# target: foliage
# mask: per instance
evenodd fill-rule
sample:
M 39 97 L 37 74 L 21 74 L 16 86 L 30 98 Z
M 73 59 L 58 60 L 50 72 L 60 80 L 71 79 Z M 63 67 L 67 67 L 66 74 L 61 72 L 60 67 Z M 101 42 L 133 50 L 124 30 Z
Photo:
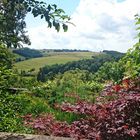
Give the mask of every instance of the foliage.
M 86 70 L 93 73 L 97 72 L 100 66 L 101 66 L 106 62 L 114 61 L 113 58 L 108 55 L 104 54 L 102 54 L 98 55 L 93 57 L 95 58 L 91 59 L 87 59 L 71 62 L 65 63 L 67 64 L 58 64 L 60 65 L 56 64 L 51 66 L 46 65 L 45 67 L 41 68 L 40 69 L 40 70 L 37 77 L 38 81 L 42 81 L 43 82 L 47 80 L 48 79 L 53 79 L 58 73 L 62 73 L 62 74 L 67 71 L 70 70 L 75 70 L 77 68 L 81 70 Z
M 124 62 L 125 66 L 126 72 L 125 74 L 130 77 L 134 77 L 132 78 L 139 76 L 140 76 L 140 17 L 139 15 L 135 15 L 136 24 L 137 28 L 136 30 L 138 31 L 138 36 L 137 34 L 138 42 L 130 49 L 129 49 L 126 55 L 122 61 Z
M 38 50 L 26 48 L 22 48 L 18 49 L 12 50 L 14 51 L 12 52 L 20 55 L 26 58 L 26 59 L 31 58 L 42 57 L 43 56 L 41 52 Z
M 24 109 L 24 105 L 22 108 L 21 103 L 21 102 L 17 102 L 18 97 L 14 95 L 13 96 L 8 93 L 8 92 L 1 90 L 0 91 L 0 131 L 7 132 L 26 132 L 27 128 L 23 127 L 22 122 L 22 121 L 19 115 L 19 111 L 21 111 L 21 109 Z M 26 99 L 22 98 L 22 104 Z
M 61 112 L 61 110 L 55 109 L 49 106 L 47 102 L 48 102 L 47 100 L 38 96 L 38 97 L 36 96 L 32 93 L 26 92 L 28 93 L 22 92 L 11 93 L 8 91 L 4 90 L 0 90 L 0 121 L 1 119 L 0 126 L 0 131 L 8 132 L 33 133 L 32 129 L 28 129 L 27 127 L 23 126 L 22 120 L 22 116 L 26 115 L 27 114 L 31 114 L 34 116 L 38 116 L 39 114 L 46 113 L 50 113 L 55 115 L 58 120 L 64 121 L 71 122 L 79 118 L 77 115 L 70 113 Z
M 27 86 L 31 92 L 27 93 L 20 93 L 12 94 L 6 91 L 5 89 L 1 91 L 0 96 L 0 108 L 1 106 L 0 115 L 0 120 L 3 120 L 3 123 L 0 123 L 0 131 L 34 133 L 45 134 L 49 135 L 62 136 L 73 137 L 77 139 L 81 139 L 85 138 L 90 139 L 123 139 L 137 139 L 139 136 L 139 126 L 138 128 L 139 120 L 139 108 L 140 102 L 139 96 L 140 82 L 138 77 L 135 81 L 128 79 L 124 79 L 120 85 L 114 85 L 102 91 L 102 84 L 98 83 L 93 75 L 88 71 L 76 69 L 68 71 L 63 74 L 59 74 L 52 80 L 50 80 L 45 83 L 39 83 L 34 80 L 36 79 L 26 79 L 18 77 L 17 83 L 25 87 Z M 113 63 L 103 64 L 108 66 L 108 69 L 103 68 L 106 70 L 106 74 L 111 75 L 108 73 L 114 71 L 112 77 L 118 74 L 121 69 L 121 63 Z M 1 77 L 5 75 L 7 70 L 11 70 L 6 68 L 4 72 Z M 22 119 L 25 119 L 25 125 L 22 124 Z M 122 79 L 122 77 L 117 75 L 118 79 Z M 53 115 L 42 115 L 48 113 Z M 13 79 L 11 75 L 7 74 L 11 78 Z M 17 82 L 12 82 L 15 84 Z M 97 94 L 98 92 L 102 93 Z M 65 102 L 62 104 L 60 103 Z
M 123 53 L 115 51 L 103 50 L 103 52 L 109 55 L 111 55 L 111 57 L 112 57 L 117 61 L 125 55 L 125 53 Z
M 137 29 L 136 29 L 138 32 L 137 38 L 139 39 L 137 43 L 135 44 L 140 45 L 139 42 L 140 44 L 140 15 L 136 14 L 138 15 L 135 15 L 135 17 Z
M 69 112 L 73 112 L 77 114 L 83 114 L 87 116 L 87 117 L 78 121 L 75 121 L 72 123 L 70 125 L 64 122 L 60 122 L 55 120 L 55 118 L 51 115 L 47 115 L 39 116 L 36 118 L 32 118 L 34 117 L 28 115 L 24 117 L 24 121 L 25 125 L 30 127 L 37 131 L 35 133 L 50 135 L 68 137 L 72 137 L 76 139 L 85 139 L 112 140 L 112 139 L 116 140 L 120 139 L 129 140 L 127 139 L 134 140 L 138 140 L 140 136 L 140 118 L 139 120 L 140 114 L 140 108 L 139 110 L 140 102 L 139 87 L 140 85 L 134 85 L 133 89 L 131 86 L 131 94 L 124 94 L 125 89 L 126 90 L 130 90 L 130 89 L 126 89 L 125 85 L 122 88 L 117 94 L 113 92 L 113 87 L 110 88 L 107 92 L 103 93 L 104 97 L 100 98 L 96 101 L 96 104 L 92 104 L 84 101 L 80 102 L 75 103 L 77 104 L 72 105 L 68 103 L 64 103 L 59 107 L 64 111 Z M 112 97 L 113 100 L 109 100 L 105 102 L 104 103 L 102 99 L 107 98 L 106 96 Z M 132 82 L 136 84 L 137 81 Z M 116 98 L 113 97 L 116 96 Z
M 76 62 L 72 62 L 62 65 L 54 65 L 49 67 L 47 66 L 43 68 L 41 73 L 39 73 L 42 81 L 47 81 L 43 83 L 36 81 L 35 76 L 34 78 L 28 77 L 24 77 L 26 72 L 22 71 L 20 75 L 17 70 L 12 71 L 12 61 L 10 53 L 1 44 L 0 49 L 0 56 L 2 59 L 0 66 L 0 131 L 15 132 L 34 133 L 58 136 L 71 137 L 77 139 L 119 140 L 117 139 L 130 140 L 138 140 L 140 136 L 140 79 L 139 75 L 140 71 L 140 50 L 138 42 L 132 49 L 128 51 L 124 58 L 122 58 L 118 63 L 113 61 L 118 59 L 116 52 L 110 51 L 111 55 L 105 54 L 93 57 L 93 59 L 87 60 L 83 60 Z M 26 93 L 25 91 L 12 93 L 10 87 L 22 87 L 27 88 Z M 104 85 L 99 82 L 105 82 L 107 80 L 115 82 L 106 87 L 102 90 Z M 37 13 L 38 11 L 33 12 L 34 6 L 33 4 L 28 10 L 32 12 L 35 17 L 42 13 Z M 38 7 L 44 3 L 39 3 L 33 0 L 28 6 L 35 3 Z M 0 6 L 4 3 L 11 5 L 12 1 L 2 1 Z M 8 7 L 6 8 L 11 12 L 15 7 Z M 26 1 L 28 5 L 28 0 L 22 0 L 20 6 Z M 27 72 L 31 73 L 35 69 L 32 69 Z M 17 43 L 18 39 L 11 43 Z M 25 8 L 25 16 L 27 7 L 22 7 Z M 128 75 L 130 78 L 123 78 Z M 0 18 L 4 17 L 1 13 Z M 138 16 L 138 25 L 140 24 Z M 116 56 L 113 58 L 114 52 Z M 16 3 L 16 0 L 12 2 Z M 23 15 L 20 19 L 22 19 Z
M 12 68 L 12 63 L 13 55 L 12 52 L 11 54 L 9 50 L 5 48 L 5 46 L 0 44 L 0 67 Z
M 86 91 L 91 91 L 93 95 L 93 92 L 95 94 L 96 93 L 100 93 L 102 91 L 103 87 L 104 86 L 100 83 L 96 81 L 92 81 L 94 80 L 86 82 L 86 85 L 84 85 L 86 89 Z
M 23 93 L 13 94 L 5 90 L 0 90 L 0 131 L 7 132 L 18 132 L 31 133 L 32 131 L 23 126 L 22 121 L 22 120 L 21 116 L 24 115 L 31 113 L 34 115 L 37 115 L 44 112 L 48 112 L 49 108 L 45 100 L 34 97 L 32 97 L 28 94 L 27 93 Z
M 103 64 L 103 67 L 102 65 L 94 76 L 97 81 L 102 82 L 109 81 L 113 81 L 115 83 L 120 83 L 124 77 L 125 69 L 121 62 L 116 62 L 110 63 L 112 62 L 107 62 Z
M 10 68 L 12 68 L 12 64 L 13 56 L 11 52 L 2 45 L 0 45 L 0 89 L 7 89 L 13 85 L 17 79 L 17 75 L 13 73 L 12 69 Z
M 126 55 L 123 59 L 123 61 L 122 59 L 124 66 L 125 64 L 126 74 L 125 72 L 126 76 L 133 77 L 135 77 L 140 76 L 140 31 L 139 33 L 140 29 L 140 16 L 138 15 L 135 16 L 137 28 L 138 33 L 137 38 L 138 38 L 138 42 L 130 49 L 128 51 Z
M 98 72 L 95 75 L 95 79 L 100 82 L 105 82 L 106 80 L 110 80 L 114 82 L 114 83 L 118 83 L 121 82 L 124 77 L 128 77 L 135 78 L 139 76 L 140 76 L 140 47 L 139 43 L 136 43 L 132 48 L 128 50 L 124 57 L 122 58 L 117 62 L 112 62 L 114 63 L 107 62 L 103 64 L 104 65 L 100 67 Z
M 125 67 L 125 75 L 131 77 L 135 77 L 140 76 L 140 45 L 139 47 L 137 43 L 135 46 L 134 44 L 134 47 L 128 51 L 126 55 L 122 60 L 122 62 Z
M 138 38 L 138 42 L 130 49 L 128 51 L 124 58 L 121 60 L 123 65 L 125 66 L 125 74 L 126 76 L 134 78 L 140 76 L 140 31 L 139 33 L 140 29 L 140 17 L 139 15 L 135 15 L 136 22 L 138 34 L 137 37 Z
M 0 89 L 8 89 L 14 85 L 17 80 L 17 75 L 13 73 L 13 71 L 9 69 L 7 69 L 4 67 L 0 67 Z
M 27 35 L 25 30 L 26 26 L 25 18 L 27 14 L 27 13 L 31 13 L 34 17 L 36 17 L 40 16 L 42 20 L 43 17 L 48 24 L 48 28 L 49 26 L 51 28 L 53 25 L 58 32 L 60 29 L 60 25 L 62 25 L 62 29 L 63 27 L 64 31 L 67 31 L 68 27 L 66 24 L 70 19 L 65 13 L 62 9 L 57 8 L 57 5 L 52 5 L 41 2 L 34 0 L 1 0 L 0 3 L 0 42 L 7 45 L 7 47 L 9 47 L 14 46 L 15 48 L 21 46 L 21 43 L 24 43 L 30 45 L 30 41 Z
M 74 101 L 78 99 L 77 98 L 86 99 L 84 100 L 94 101 L 96 94 L 97 94 L 103 89 L 103 85 L 93 80 L 93 75 L 87 71 L 86 70 L 82 70 L 76 69 L 77 70 L 72 70 L 68 71 L 63 74 L 60 74 L 56 76 L 53 80 L 48 80 L 47 82 L 43 83 L 39 86 L 34 87 L 32 91 L 37 97 L 43 97 L 47 99 L 48 103 L 52 105 L 56 103 L 60 103 L 63 101 L 76 102 Z M 71 98 L 71 94 L 76 96 L 75 97 L 75 98 Z

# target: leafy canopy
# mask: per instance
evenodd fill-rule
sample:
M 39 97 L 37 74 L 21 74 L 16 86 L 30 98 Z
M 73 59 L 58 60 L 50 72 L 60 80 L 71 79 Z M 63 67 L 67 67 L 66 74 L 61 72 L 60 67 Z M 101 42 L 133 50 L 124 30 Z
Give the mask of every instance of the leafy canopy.
M 31 43 L 25 29 L 26 29 L 26 25 L 25 18 L 27 14 L 28 13 L 30 13 L 35 17 L 41 16 L 39 17 L 42 19 L 44 18 L 48 24 L 48 27 L 54 27 L 59 32 L 61 25 L 63 29 L 65 33 L 66 32 L 68 28 L 67 23 L 69 23 L 70 17 L 68 17 L 62 9 L 57 8 L 57 5 L 53 4 L 53 5 L 48 4 L 34 0 L 1 0 L 0 3 L 0 43 L 4 44 L 8 47 L 14 47 L 16 48 L 22 46 L 22 44 L 26 44 L 30 45 Z
M 139 15 L 135 15 L 136 24 L 137 28 L 136 30 L 138 31 L 138 36 L 137 34 L 138 41 L 132 48 L 128 50 L 127 54 L 125 56 L 122 61 L 124 64 L 123 64 L 125 67 L 126 71 L 126 75 L 130 77 L 135 77 L 140 76 L 140 17 Z

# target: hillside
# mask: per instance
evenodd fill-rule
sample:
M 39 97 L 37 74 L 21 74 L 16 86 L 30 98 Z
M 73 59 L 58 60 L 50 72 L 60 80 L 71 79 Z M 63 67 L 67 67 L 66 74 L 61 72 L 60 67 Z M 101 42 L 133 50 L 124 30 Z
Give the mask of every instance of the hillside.
M 14 68 L 17 68 L 19 70 L 29 70 L 35 68 L 35 73 L 36 73 L 40 70 L 38 69 L 46 65 L 61 64 L 63 64 L 71 61 L 75 61 L 83 59 L 90 59 L 93 55 L 97 55 L 99 53 L 91 52 L 58 52 L 60 53 L 56 52 L 58 53 L 49 53 L 49 55 L 44 57 L 34 58 L 27 60 L 15 63 L 14 66 Z

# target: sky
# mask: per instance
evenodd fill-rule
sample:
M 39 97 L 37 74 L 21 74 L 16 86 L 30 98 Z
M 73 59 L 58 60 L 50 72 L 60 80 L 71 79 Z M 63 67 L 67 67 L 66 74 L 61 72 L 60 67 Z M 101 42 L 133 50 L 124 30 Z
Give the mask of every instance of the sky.
M 140 0 L 62 0 L 45 0 L 49 3 L 54 3 L 58 5 L 58 7 L 62 8 L 71 18 L 71 22 L 75 24 L 75 26 L 69 24 L 69 29 L 66 33 L 62 30 L 58 33 L 52 28 L 47 28 L 47 23 L 46 23 L 38 18 L 33 18 L 33 16 L 29 15 L 26 18 L 28 34 L 32 43 L 30 48 L 41 49 L 76 49 L 96 51 L 110 50 L 114 50 L 122 52 L 126 52 L 130 48 L 136 43 L 137 39 L 135 38 L 137 34 L 136 30 L 134 15 L 140 13 Z

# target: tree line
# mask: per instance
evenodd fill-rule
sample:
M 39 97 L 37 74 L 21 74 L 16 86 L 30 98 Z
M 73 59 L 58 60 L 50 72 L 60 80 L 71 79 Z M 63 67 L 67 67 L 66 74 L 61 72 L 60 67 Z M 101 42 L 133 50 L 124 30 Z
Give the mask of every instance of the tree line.
M 43 57 L 43 55 L 39 50 L 27 48 L 22 48 L 18 49 L 15 49 L 14 48 L 13 53 L 15 53 L 21 56 L 25 57 L 25 59 L 33 58 L 42 57 Z M 21 58 L 17 58 L 16 61 L 19 61 L 20 59 Z
M 66 71 L 78 69 L 82 70 L 86 70 L 92 73 L 93 73 L 97 72 L 100 67 L 106 62 L 111 62 L 119 60 L 123 55 L 122 53 L 117 52 L 112 55 L 112 54 L 113 53 L 108 51 L 106 54 L 105 52 L 96 56 L 93 56 L 92 59 L 87 59 L 71 62 L 69 62 L 65 64 L 57 64 L 50 66 L 47 65 L 41 68 L 40 69 L 37 76 L 37 80 L 40 81 L 44 82 L 45 81 L 49 79 L 53 79 L 57 74 L 66 72 Z

